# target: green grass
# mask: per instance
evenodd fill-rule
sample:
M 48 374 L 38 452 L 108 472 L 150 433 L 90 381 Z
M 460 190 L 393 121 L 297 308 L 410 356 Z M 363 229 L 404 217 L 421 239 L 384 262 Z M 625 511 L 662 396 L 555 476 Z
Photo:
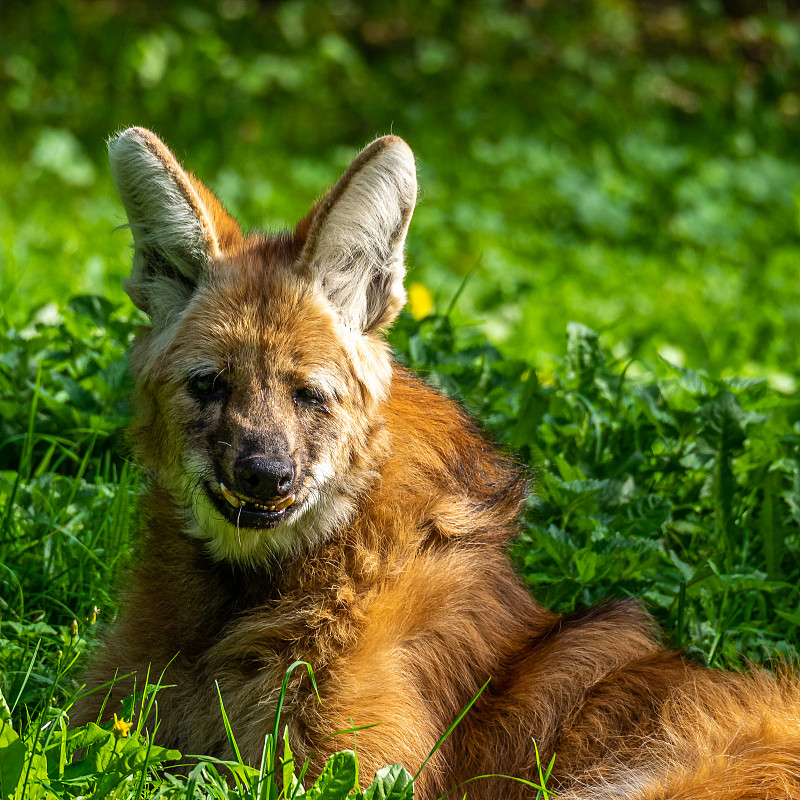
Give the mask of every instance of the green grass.
M 62 0 L 9 8 L 0 36 L 0 320 L 0 800 L 57 797 L 278 797 L 271 773 L 289 747 L 277 725 L 261 765 L 202 763 L 186 779 L 156 768 L 170 756 L 141 731 L 151 692 L 122 714 L 136 725 L 127 739 L 97 728 L 64 732 L 98 607 L 100 624 L 110 623 L 136 532 L 137 469 L 128 459 L 124 436 L 129 386 L 124 355 L 140 319 L 120 290 L 129 263 L 128 232 L 104 165 L 104 138 L 121 125 L 144 124 L 155 128 L 248 226 L 292 225 L 370 137 L 391 130 L 407 138 L 418 155 L 422 196 L 409 237 L 410 280 L 433 293 L 436 310 L 421 320 L 404 314 L 390 336 L 400 358 L 466 405 L 496 439 L 528 465 L 536 484 L 512 555 L 538 599 L 563 612 L 610 597 L 636 595 L 646 602 L 671 643 L 714 666 L 741 667 L 745 660 L 795 659 L 800 623 L 800 368 L 799 198 L 796 142 L 800 120 L 800 27 L 784 12 L 735 18 L 710 1 L 659 7 L 607 2 L 344 3 L 223 1 L 154 7 Z M 303 775 L 310 799 L 346 797 L 357 765 L 357 753 L 339 756 L 315 790 Z M 410 790 L 407 772 L 388 766 L 363 797 L 398 799 Z

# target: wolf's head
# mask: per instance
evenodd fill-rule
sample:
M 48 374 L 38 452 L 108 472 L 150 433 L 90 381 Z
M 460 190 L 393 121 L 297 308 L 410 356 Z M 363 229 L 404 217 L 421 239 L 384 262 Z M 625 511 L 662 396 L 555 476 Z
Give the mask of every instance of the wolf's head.
M 252 564 L 313 545 L 348 520 L 357 498 L 373 479 L 373 460 L 382 440 L 378 408 L 388 394 L 392 360 L 381 334 L 405 304 L 403 247 L 416 196 L 415 162 L 409 147 L 397 136 L 378 139 L 361 152 L 338 182 L 289 235 L 244 235 L 215 196 L 180 164 L 159 138 L 146 129 L 130 128 L 109 143 L 111 169 L 130 222 L 135 248 L 133 268 L 125 288 L 135 304 L 149 315 L 152 324 L 135 342 L 131 362 L 135 383 L 133 441 L 153 484 L 170 495 L 184 516 L 186 532 L 207 542 L 214 557 Z

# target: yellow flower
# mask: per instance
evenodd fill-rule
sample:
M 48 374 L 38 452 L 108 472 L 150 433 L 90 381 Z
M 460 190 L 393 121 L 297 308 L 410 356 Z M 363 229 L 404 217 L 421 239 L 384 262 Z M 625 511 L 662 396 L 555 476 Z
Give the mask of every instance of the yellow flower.
M 118 738 L 127 738 L 130 730 L 133 724 L 132 722 L 127 722 L 117 717 L 116 712 L 114 715 L 114 723 L 112 731 Z
M 94 625 L 96 622 L 97 616 L 101 610 L 97 607 L 95 605 L 91 614 L 88 620 L 90 625 Z
M 418 282 L 414 282 L 409 285 L 408 290 L 408 307 L 410 312 L 415 319 L 419 320 L 429 315 L 433 309 L 434 305 L 432 295 L 426 286 Z

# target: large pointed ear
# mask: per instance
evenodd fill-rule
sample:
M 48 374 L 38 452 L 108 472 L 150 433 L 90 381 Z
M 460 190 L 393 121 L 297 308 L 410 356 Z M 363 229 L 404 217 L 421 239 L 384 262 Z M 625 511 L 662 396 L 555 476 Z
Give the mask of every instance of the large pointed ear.
M 151 131 L 141 128 L 130 128 L 110 139 L 108 146 L 111 172 L 126 211 L 133 235 L 135 251 L 131 274 L 125 283 L 125 289 L 135 304 L 149 315 L 154 323 L 163 322 L 169 314 L 184 307 L 212 261 L 233 249 L 241 239 L 240 227 L 225 211 L 217 198 L 199 180 L 184 170 L 166 145 Z
M 373 142 L 359 154 L 338 182 L 315 208 L 300 263 L 338 311 L 344 323 L 355 330 L 366 332 L 377 330 L 392 322 L 405 304 L 403 247 L 416 198 L 416 172 L 413 154 L 404 140 L 394 136 L 386 136 Z

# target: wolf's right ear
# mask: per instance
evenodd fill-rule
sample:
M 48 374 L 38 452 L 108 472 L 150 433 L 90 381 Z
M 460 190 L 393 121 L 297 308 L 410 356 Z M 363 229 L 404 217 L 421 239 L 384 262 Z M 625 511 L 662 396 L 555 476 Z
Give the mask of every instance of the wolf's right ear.
M 130 128 L 110 139 L 108 146 L 111 173 L 127 213 L 134 241 L 135 251 L 131 275 L 125 282 L 125 290 L 137 306 L 148 314 L 155 324 L 163 322 L 171 313 L 184 307 L 211 262 L 233 248 L 242 239 L 240 227 L 226 212 L 217 198 L 197 179 L 183 169 L 173 154 L 155 134 L 143 128 Z

